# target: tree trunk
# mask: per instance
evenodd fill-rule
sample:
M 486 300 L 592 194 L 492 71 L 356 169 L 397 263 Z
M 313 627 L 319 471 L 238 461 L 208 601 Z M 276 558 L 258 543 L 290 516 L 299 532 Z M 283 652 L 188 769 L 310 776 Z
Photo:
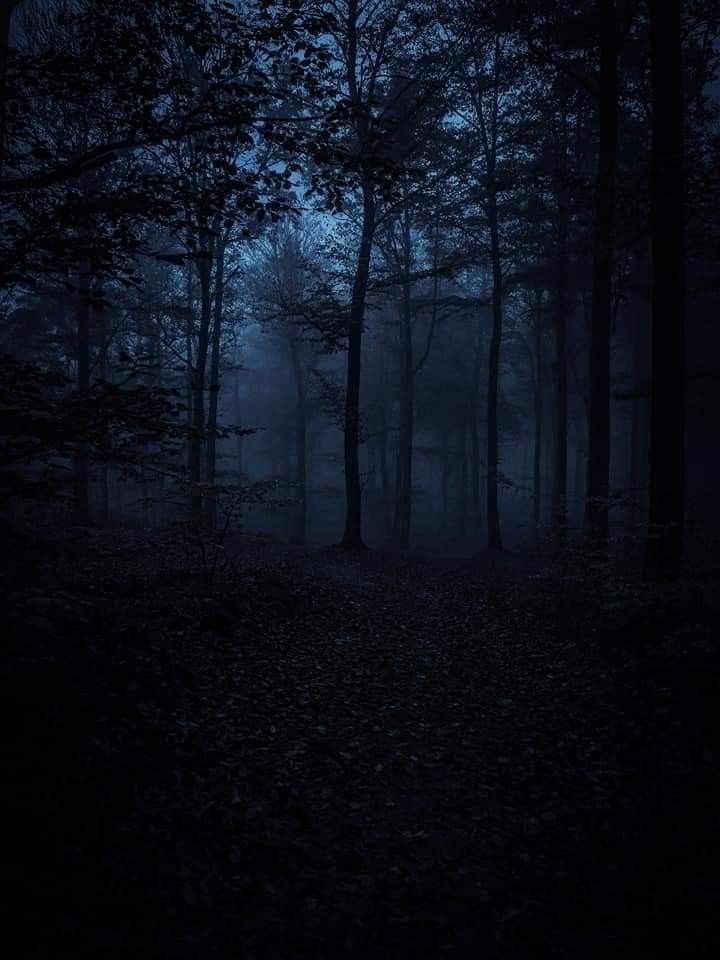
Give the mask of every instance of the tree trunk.
M 644 483 L 643 472 L 643 446 L 646 440 L 645 433 L 642 428 L 642 406 L 644 402 L 639 394 L 642 378 L 641 352 L 639 331 L 636 330 L 633 351 L 632 377 L 633 397 L 631 403 L 630 424 L 630 461 L 629 465 L 630 485 L 630 501 L 628 515 L 628 535 L 636 541 L 641 520 L 641 491 Z
M 488 207 L 488 215 L 490 226 L 492 270 L 493 281 L 492 304 L 493 322 L 489 353 L 488 394 L 487 479 L 487 504 L 488 548 L 492 550 L 502 550 L 502 542 L 498 503 L 499 444 L 498 429 L 498 398 L 499 364 L 503 319 L 503 287 L 497 205 L 496 186 L 493 173 L 490 177 Z
M 444 430 L 442 436 L 442 452 L 441 489 L 442 511 L 442 527 L 440 532 L 444 535 L 447 531 L 448 521 L 450 474 L 449 430 Z
M 537 297 L 537 310 L 534 321 L 534 365 L 535 369 L 534 392 L 534 437 L 533 460 L 533 521 L 536 532 L 539 530 L 541 517 L 542 477 L 542 458 L 544 394 L 543 322 L 541 296 Z
M 234 419 L 236 426 L 241 426 L 242 420 L 241 385 L 240 366 L 236 357 L 235 384 L 234 398 L 235 402 Z M 243 476 L 243 437 L 239 432 L 236 437 L 236 474 L 238 482 L 242 482 Z
M 201 301 L 201 312 L 195 366 L 193 372 L 192 390 L 193 404 L 193 418 L 190 442 L 190 519 L 193 524 L 199 524 L 202 518 L 202 507 L 203 499 L 200 485 L 202 478 L 202 453 L 205 436 L 205 382 L 212 308 L 211 283 L 212 243 L 208 240 L 207 245 L 203 244 L 197 260 L 197 271 L 199 280 Z
M 79 275 L 76 307 L 77 371 L 76 389 L 78 400 L 82 403 L 87 403 L 90 387 L 90 308 L 88 300 L 89 281 L 86 266 Z M 74 520 L 77 525 L 87 525 L 90 521 L 90 462 L 88 446 L 85 442 L 79 442 L 75 462 L 75 487 Z
M 109 468 L 107 458 L 103 458 L 99 470 L 99 498 L 97 514 L 97 521 L 100 527 L 107 527 L 109 522 L 110 507 L 109 488 Z M 104 382 L 108 381 L 109 372 L 108 361 L 108 348 L 109 348 L 106 310 L 102 309 L 99 314 L 98 321 L 98 329 L 100 344 L 99 371 L 100 377 Z
M 474 538 L 479 543 L 482 527 L 482 505 L 480 439 L 478 417 L 478 411 L 480 395 L 480 381 L 483 356 L 483 330 L 479 320 L 475 345 L 471 396 L 468 414 L 468 427 L 470 435 L 471 451 L 471 478 L 473 509 Z
M 398 540 L 401 548 L 409 548 L 412 507 L 412 472 L 414 413 L 414 370 L 410 278 L 411 260 L 410 211 L 406 202 L 403 213 L 402 231 L 403 245 L 403 272 L 401 317 L 402 339 L 402 364 L 399 421 L 399 466 L 400 484 L 398 504 Z
M 566 344 L 568 251 L 567 247 L 568 231 L 568 209 L 561 199 L 559 213 L 557 254 L 558 258 L 555 286 L 555 358 L 556 372 L 555 417 L 554 481 L 553 498 L 553 519 L 555 536 L 558 547 L 565 543 L 567 520 L 567 350 Z
M 343 547 L 351 549 L 364 548 L 361 529 L 362 496 L 359 461 L 360 423 L 360 389 L 362 338 L 365 307 L 371 252 L 375 229 L 375 200 L 373 184 L 366 182 L 363 186 L 363 215 L 361 240 L 353 287 L 349 322 L 346 396 L 344 430 L 344 455 L 346 502 L 346 515 L 345 528 L 341 543 Z
M 206 480 L 211 487 L 215 485 L 217 468 L 217 437 L 218 409 L 220 386 L 220 362 L 223 310 L 225 246 L 224 240 L 219 238 L 215 256 L 215 271 L 212 344 L 211 353 L 207 432 L 206 463 Z M 212 529 L 216 526 L 217 512 L 217 503 L 215 493 L 211 489 L 207 507 L 208 526 Z
M 7 84 L 8 55 L 12 15 L 15 7 L 19 5 L 19 0 L 5 0 L 0 9 L 0 176 L 2 176 L 6 151 L 6 128 L 8 95 Z
M 684 236 L 684 110 L 681 35 L 681 0 L 650 0 L 650 12 L 653 110 L 651 172 L 651 226 L 653 277 L 652 300 L 652 342 L 649 531 L 647 547 L 648 573 L 655 578 L 662 579 L 676 575 L 682 562 L 684 514 L 685 414 L 685 259 Z
M 471 467 L 473 514 L 473 537 L 476 542 L 480 540 L 482 525 L 481 489 L 481 475 L 480 442 L 478 425 L 477 410 L 471 411 L 469 419 L 469 427 L 471 447 Z
M 396 530 L 399 546 L 406 549 L 409 545 L 410 539 L 412 500 L 412 479 L 414 380 L 411 369 L 408 368 L 407 355 L 408 348 L 406 344 L 405 351 L 406 357 L 403 364 L 399 413 L 398 468 L 398 485 L 396 509 L 397 513 Z
M 590 394 L 587 518 L 589 540 L 593 548 L 602 553 L 607 552 L 609 510 L 610 430 L 610 359 L 614 226 L 618 108 L 617 77 L 617 32 L 615 0 L 598 0 L 600 65 L 598 117 L 599 121 L 599 151 L 595 195 L 595 230 L 592 287 L 592 308 L 589 368 Z
M 187 264 L 186 289 L 185 342 L 186 368 L 185 394 L 187 411 L 187 461 L 188 479 L 190 476 L 193 451 L 192 437 L 193 425 L 193 392 L 194 370 L 193 344 L 194 330 L 193 301 L 193 270 L 192 263 L 189 258 Z
M 307 504 L 307 432 L 306 387 L 307 375 L 302 366 L 298 340 L 291 332 L 290 347 L 291 361 L 296 392 L 296 449 L 295 488 L 295 506 L 290 541 L 294 545 L 304 545 L 306 540 Z
M 391 498 L 389 469 L 387 453 L 388 435 L 386 415 L 383 407 L 381 416 L 380 429 L 378 439 L 378 448 L 383 505 L 383 529 L 386 539 L 392 535 L 392 521 Z
M 469 470 L 467 443 L 467 421 L 464 415 L 458 425 L 458 429 L 460 444 L 459 498 L 458 503 L 458 535 L 461 540 L 465 540 L 467 535 L 468 478 Z

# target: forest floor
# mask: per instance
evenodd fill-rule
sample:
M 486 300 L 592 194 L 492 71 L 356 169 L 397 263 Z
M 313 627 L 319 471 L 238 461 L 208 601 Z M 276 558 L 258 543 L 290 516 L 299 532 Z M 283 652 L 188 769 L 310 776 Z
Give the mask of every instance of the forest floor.
M 3 859 L 16 895 L 12 908 L 27 960 L 122 958 L 273 960 L 362 958 L 636 958 L 720 956 L 720 742 L 717 578 L 656 591 L 606 570 L 553 570 L 519 558 L 447 559 L 377 552 L 352 555 L 333 549 L 306 551 L 240 537 L 229 546 L 212 588 L 189 567 L 171 536 L 121 532 L 17 544 L 3 570 L 7 595 L 1 694 L 9 715 L 2 726 L 9 835 Z

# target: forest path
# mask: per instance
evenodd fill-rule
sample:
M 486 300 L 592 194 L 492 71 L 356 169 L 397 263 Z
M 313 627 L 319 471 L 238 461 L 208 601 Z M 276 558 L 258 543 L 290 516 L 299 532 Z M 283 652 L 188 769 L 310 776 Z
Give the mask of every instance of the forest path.
M 657 621 L 623 621 L 611 636 L 597 594 L 540 575 L 525 561 L 306 551 L 244 540 L 230 546 L 237 572 L 208 593 L 175 569 L 168 549 L 130 537 L 55 567 L 53 582 L 18 590 L 13 696 L 32 703 L 23 736 L 10 747 L 10 774 L 27 782 L 18 795 L 18 817 L 43 826 L 20 857 L 21 885 L 46 941 L 28 956 L 293 959 L 356 957 L 606 958 L 612 951 L 655 958 L 658 938 L 688 957 L 715 956 L 718 948 L 715 811 L 718 781 L 709 714 L 715 687 L 699 698 L 694 676 L 710 677 L 702 643 L 694 647 L 696 675 L 680 676 L 675 647 L 654 660 L 625 648 L 640 624 L 657 632 Z

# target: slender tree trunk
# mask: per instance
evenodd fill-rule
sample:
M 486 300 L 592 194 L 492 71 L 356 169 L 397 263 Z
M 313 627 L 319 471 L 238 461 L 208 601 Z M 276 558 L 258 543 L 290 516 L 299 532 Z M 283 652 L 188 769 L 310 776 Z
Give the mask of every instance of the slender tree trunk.
M 468 427 L 470 435 L 471 453 L 471 478 L 473 510 L 474 538 L 479 542 L 482 529 L 481 451 L 478 417 L 481 371 L 483 360 L 483 333 L 481 324 L 479 323 L 474 351 L 472 387 L 468 417 Z
M 224 276 L 225 246 L 223 239 L 218 239 L 215 257 L 215 271 L 212 338 L 208 408 L 206 461 L 206 480 L 211 487 L 215 485 L 217 466 L 217 438 L 218 410 L 220 387 L 220 360 L 223 314 Z M 216 524 L 216 496 L 211 489 L 207 507 L 208 524 L 212 530 Z
M 460 459 L 458 515 L 458 532 L 460 539 L 464 540 L 467 536 L 468 479 L 469 473 L 467 442 L 467 417 L 463 415 L 458 426 L 460 445 L 459 453 Z
M 360 426 L 360 392 L 362 337 L 371 252 L 375 229 L 375 200 L 373 184 L 366 182 L 363 186 L 363 215 L 361 240 L 352 294 L 349 327 L 347 363 L 347 379 L 344 430 L 344 449 L 346 508 L 345 528 L 341 544 L 346 548 L 355 549 L 364 547 L 361 530 L 362 496 L 359 460 Z
M 236 425 L 240 426 L 242 421 L 241 385 L 240 368 L 236 358 L 234 401 L 235 401 L 234 420 Z M 238 481 L 241 482 L 243 477 L 243 439 L 242 435 L 238 433 L 236 437 L 236 473 Z
M 398 472 L 397 511 L 396 531 L 400 547 L 407 548 L 410 542 L 412 499 L 412 479 L 414 380 L 411 370 L 406 360 L 403 366 L 399 412 Z M 404 351 L 407 355 L 407 345 Z
M 685 313 L 684 178 L 684 110 L 681 29 L 682 0 L 650 0 L 650 19 L 653 108 L 651 172 L 651 226 L 653 277 L 652 300 L 652 349 L 649 532 L 647 548 L 648 573 L 655 578 L 662 579 L 676 575 L 682 563 L 684 514 L 685 417 Z
M 10 33 L 13 11 L 19 4 L 19 0 L 6 0 L 0 7 L 0 175 L 2 177 L 6 152 L 6 128 L 8 95 L 7 84 L 8 56 L 10 41 Z
M 534 363 L 535 371 L 534 394 L 534 436 L 533 459 L 533 521 L 536 531 L 539 531 L 541 519 L 542 491 L 542 472 L 541 468 L 542 458 L 543 428 L 544 398 L 544 362 L 543 339 L 543 319 L 541 311 L 541 296 L 538 296 L 537 311 L 534 321 Z
M 141 520 L 143 528 L 147 529 L 151 527 L 153 493 L 151 476 L 147 466 L 151 450 L 151 443 L 147 441 L 142 444 L 142 455 L 143 461 L 140 474 L 140 498 Z M 155 333 L 146 308 L 142 313 L 139 323 L 139 333 L 143 340 L 143 348 L 148 360 L 149 371 L 142 376 L 143 385 L 148 388 L 152 388 L 156 380 L 155 366 L 156 362 L 156 344 Z
M 637 538 L 640 521 L 641 488 L 643 484 L 642 469 L 642 457 L 641 453 L 645 439 L 641 426 L 641 414 L 643 401 L 639 395 L 642 377 L 639 336 L 636 330 L 633 352 L 632 382 L 633 386 L 633 397 L 631 403 L 630 454 L 630 505 L 628 515 L 628 533 L 633 538 Z
M 387 453 L 388 437 L 388 430 L 385 410 L 383 405 L 381 413 L 380 427 L 377 441 L 383 507 L 383 530 L 386 538 L 390 538 L 392 534 L 392 511 L 389 470 Z
M 558 546 L 562 546 L 565 541 L 567 518 L 567 342 L 566 327 L 567 323 L 568 223 L 568 213 L 566 205 L 561 200 L 559 213 L 558 236 L 558 258 L 555 288 L 555 358 L 556 369 L 554 479 L 553 500 L 553 519 L 555 535 Z
M 186 307 L 185 338 L 186 372 L 185 392 L 187 412 L 187 428 L 188 432 L 187 445 L 187 468 L 189 477 L 191 472 L 192 452 L 193 404 L 194 360 L 193 349 L 194 326 L 193 303 L 193 268 L 192 263 L 188 258 L 186 284 Z
M 102 527 L 107 527 L 109 520 L 109 470 L 107 458 L 103 458 L 99 471 L 99 491 L 98 514 L 98 524 Z M 109 372 L 108 363 L 108 349 L 107 314 L 104 308 L 98 315 L 98 330 L 100 342 L 99 375 L 104 382 L 108 381 Z
M 307 430 L 306 387 L 307 375 L 302 366 L 298 341 L 295 336 L 291 334 L 290 347 L 291 361 L 296 392 L 296 450 L 295 489 L 295 507 L 290 542 L 296 545 L 304 545 L 306 540 L 307 506 Z
M 595 232 L 593 266 L 591 335 L 589 364 L 590 398 L 587 509 L 588 533 L 592 547 L 602 553 L 606 552 L 609 524 L 610 420 L 610 359 L 616 168 L 618 109 L 617 76 L 617 32 L 615 0 L 597 0 L 600 37 L 599 115 L 599 150 L 595 197 Z
M 473 535 L 476 542 L 480 539 L 482 527 L 481 479 L 480 439 L 478 426 L 477 409 L 470 412 L 469 421 L 469 428 L 471 448 L 471 476 L 473 511 Z
M 401 318 L 402 336 L 402 363 L 399 420 L 399 473 L 400 479 L 398 505 L 398 536 L 400 548 L 408 548 L 410 541 L 410 535 L 412 504 L 412 470 L 414 415 L 414 381 L 412 324 L 410 286 L 410 224 L 409 211 L 406 204 L 403 219 L 403 273 Z
M 75 307 L 76 319 L 77 353 L 77 377 L 76 386 L 77 396 L 80 401 L 87 403 L 90 387 L 90 308 L 88 300 L 89 281 L 87 272 L 88 268 L 84 266 L 79 275 L 77 302 Z M 79 442 L 75 464 L 75 502 L 74 507 L 75 523 L 79 525 L 87 525 L 90 521 L 90 461 L 87 443 Z
M 586 486 L 585 472 L 586 474 L 587 423 L 586 418 L 579 417 L 575 422 L 575 453 L 574 488 L 575 504 L 574 519 L 578 529 L 582 530 L 585 511 L 584 507 Z
M 493 279 L 492 304 L 493 321 L 489 352 L 488 385 L 487 487 L 488 549 L 502 551 L 502 541 L 498 503 L 499 445 L 498 426 L 498 399 L 499 365 L 503 320 L 503 287 L 496 190 L 493 173 L 490 177 L 488 208 L 488 214 L 490 225 L 492 272 Z
M 444 535 L 447 530 L 448 522 L 449 493 L 450 479 L 450 464 L 449 431 L 444 429 L 442 436 L 442 455 L 441 486 L 442 516 L 442 528 L 440 532 Z
M 201 522 L 203 498 L 200 485 L 202 478 L 202 453 L 205 436 L 205 382 L 212 308 L 211 283 L 212 243 L 208 243 L 201 250 L 197 263 L 201 302 L 201 312 L 195 365 L 193 373 L 192 391 L 193 401 L 193 421 L 190 442 L 190 517 L 192 523 L 197 524 Z

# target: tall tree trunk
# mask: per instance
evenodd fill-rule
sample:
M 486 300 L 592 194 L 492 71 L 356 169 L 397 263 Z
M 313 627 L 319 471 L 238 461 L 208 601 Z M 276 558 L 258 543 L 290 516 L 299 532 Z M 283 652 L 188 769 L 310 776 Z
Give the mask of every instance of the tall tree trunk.
M 151 388 L 155 381 L 156 344 L 155 333 L 149 317 L 148 303 L 146 300 L 138 325 L 138 332 L 143 341 L 143 349 L 148 361 L 149 370 L 141 377 L 143 385 L 147 388 Z M 147 440 L 142 445 L 142 464 L 140 474 L 140 499 L 141 521 L 144 529 L 150 528 L 152 511 L 152 479 L 148 470 L 148 462 L 150 457 L 151 445 Z
M 578 417 L 575 422 L 575 445 L 574 493 L 575 501 L 574 521 L 580 531 L 582 530 L 585 513 L 584 503 L 587 484 L 586 478 L 587 458 L 587 417 Z
M 290 347 L 291 361 L 296 392 L 296 442 L 295 489 L 295 507 L 290 542 L 296 545 L 304 545 L 306 540 L 307 506 L 307 427 L 306 390 L 307 374 L 302 365 L 298 339 L 291 333 Z
M 471 447 L 471 472 L 473 515 L 473 534 L 474 538 L 477 542 L 481 536 L 482 524 L 481 485 L 481 470 L 480 443 L 477 410 L 473 409 L 469 417 L 469 427 Z
M 555 535 L 558 546 L 562 546 L 565 541 L 567 518 L 567 349 L 567 329 L 568 211 L 566 203 L 561 199 L 559 207 L 558 238 L 557 254 L 558 258 L 555 285 L 555 358 L 556 372 L 555 417 L 554 484 L 553 495 L 553 519 Z
M 414 372 L 410 276 L 411 264 L 411 240 L 409 207 L 406 200 L 403 211 L 402 232 L 403 274 L 401 316 L 402 342 L 402 363 L 399 420 L 399 445 L 400 477 L 398 531 L 399 544 L 401 548 L 408 548 L 410 541 L 411 515 L 412 509 L 412 472 L 414 413 Z
M 235 382 L 234 399 L 235 403 L 234 414 L 234 421 L 236 426 L 241 426 L 242 420 L 241 386 L 240 367 L 236 357 Z M 242 482 L 243 474 L 243 437 L 239 432 L 236 437 L 236 473 L 238 482 Z
M 684 513 L 685 420 L 685 260 L 684 233 L 684 110 L 681 29 L 682 0 L 650 0 L 650 19 L 653 110 L 651 172 L 651 226 L 653 277 L 652 300 L 652 348 L 649 531 L 647 550 L 648 573 L 660 579 L 676 574 L 682 562 Z
M 471 451 L 471 479 L 473 510 L 474 538 L 479 541 L 481 536 L 482 522 L 481 460 L 480 447 L 480 438 L 478 418 L 478 411 L 480 396 L 480 386 L 481 370 L 483 359 L 483 331 L 480 322 L 475 344 L 473 364 L 472 388 L 468 416 L 468 427 L 470 435 Z
M 201 303 L 201 312 L 196 355 L 196 361 L 193 372 L 192 390 L 193 402 L 193 420 L 190 441 L 190 519 L 193 524 L 199 524 L 202 518 L 202 507 L 203 499 L 200 485 L 202 478 L 202 453 L 205 436 L 205 383 L 212 309 L 211 284 L 212 244 L 210 238 L 206 236 L 197 260 L 197 271 L 199 280 Z
M 385 410 L 383 405 L 381 415 L 380 428 L 378 438 L 378 449 L 383 506 L 383 529 L 385 537 L 389 539 L 392 534 L 392 515 L 391 502 L 390 479 L 387 453 L 388 439 L 388 430 Z
M 592 547 L 600 552 L 607 551 L 609 510 L 610 430 L 610 357 L 616 168 L 618 110 L 617 75 L 617 30 L 615 0 L 597 0 L 600 62 L 598 111 L 599 127 L 599 151 L 595 195 L 595 231 L 593 263 L 591 337 L 589 365 L 590 397 L 587 508 L 588 534 Z
M 498 424 L 498 399 L 499 365 L 503 320 L 503 288 L 496 188 L 493 171 L 489 177 L 488 215 L 490 226 L 493 286 L 492 293 L 492 307 L 493 321 L 489 352 L 488 389 L 487 484 L 487 504 L 488 548 L 492 550 L 502 550 L 502 540 L 499 516 L 498 498 L 499 447 Z
M 220 359 L 223 313 L 225 244 L 223 239 L 218 239 L 215 257 L 215 270 L 212 343 L 211 352 L 207 431 L 206 464 L 206 478 L 209 485 L 214 486 L 216 479 L 217 457 L 217 438 L 218 408 L 220 388 Z M 215 494 L 211 489 L 207 509 L 208 524 L 212 530 L 216 526 L 217 503 Z
M 90 317 L 88 268 L 84 267 L 79 274 L 77 297 L 75 308 L 76 317 L 77 371 L 76 389 L 78 400 L 87 404 L 90 387 Z M 78 445 L 74 467 L 75 481 L 74 519 L 76 524 L 85 525 L 90 522 L 90 461 L 87 443 L 81 441 Z
M 537 297 L 537 310 L 534 320 L 534 436 L 533 459 L 533 522 L 537 533 L 539 529 L 541 517 L 542 477 L 541 465 L 542 459 L 544 396 L 544 366 L 542 300 L 542 293 Z
M 639 337 L 639 331 L 635 330 L 633 353 L 632 378 L 633 396 L 631 401 L 630 454 L 629 472 L 630 476 L 630 501 L 628 515 L 628 532 L 631 538 L 637 538 L 641 514 L 641 489 L 643 485 L 643 459 L 642 454 L 645 437 L 641 426 L 643 400 L 640 395 L 642 377 L 641 372 L 641 359 Z
M 189 258 L 187 264 L 186 289 L 185 344 L 186 366 L 185 396 L 187 411 L 187 462 L 188 478 L 190 477 L 193 452 L 192 435 L 194 418 L 193 411 L 194 353 L 193 349 L 194 327 L 193 294 L 193 267 L 192 262 Z
M 459 455 L 460 459 L 458 512 L 458 530 L 459 538 L 463 540 L 467 537 L 468 480 L 469 472 L 467 441 L 467 419 L 464 413 L 458 425 L 458 431 L 460 443 Z
M 12 15 L 15 7 L 19 5 L 19 0 L 6 0 L 0 7 L 0 176 L 2 176 L 6 151 L 6 128 L 8 95 L 7 82 L 8 56 Z
M 440 532 L 444 535 L 447 531 L 448 521 L 449 496 L 450 478 L 450 461 L 449 430 L 444 430 L 442 435 L 441 488 L 442 514 L 442 528 Z
M 359 460 L 360 422 L 360 392 L 362 337 L 371 252 L 375 230 L 375 197 L 373 184 L 366 181 L 363 185 L 363 211 L 361 239 L 353 287 L 349 323 L 346 396 L 344 428 L 344 455 L 346 502 L 346 513 L 345 528 L 341 543 L 346 548 L 364 548 L 361 530 L 362 496 Z
M 397 515 L 396 529 L 399 546 L 406 549 L 409 545 L 410 539 L 412 503 L 412 477 L 414 384 L 414 378 L 408 362 L 408 345 L 404 349 L 405 356 L 403 364 L 399 410 L 398 468 Z
M 99 471 L 99 497 L 97 517 L 98 524 L 102 527 L 107 527 L 109 520 L 109 468 L 107 458 L 103 458 Z M 104 382 L 108 381 L 109 372 L 108 361 L 108 352 L 109 346 L 107 324 L 107 312 L 103 308 L 98 315 L 98 329 L 100 344 L 99 373 L 100 377 Z

